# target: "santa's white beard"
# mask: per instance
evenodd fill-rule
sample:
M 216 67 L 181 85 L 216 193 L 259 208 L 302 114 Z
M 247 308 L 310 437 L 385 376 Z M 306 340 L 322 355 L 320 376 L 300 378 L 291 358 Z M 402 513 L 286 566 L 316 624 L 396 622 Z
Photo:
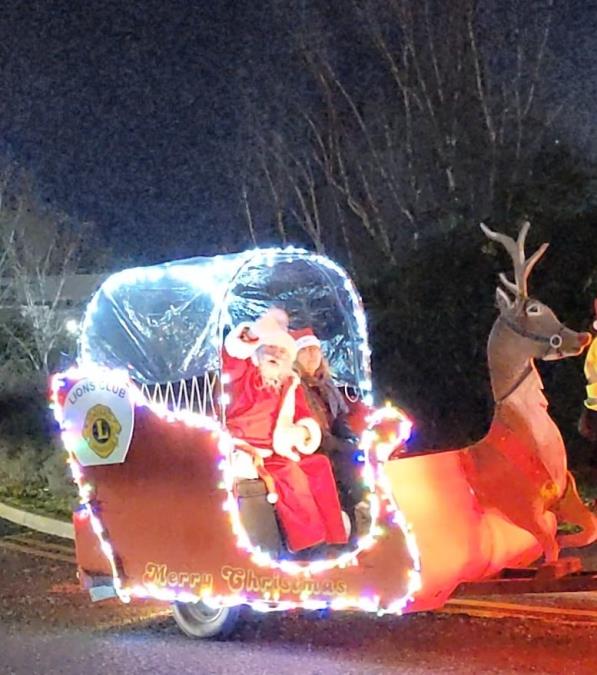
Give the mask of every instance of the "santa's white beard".
M 270 389 L 276 392 L 280 390 L 284 382 L 291 373 L 291 368 L 280 363 L 267 360 L 262 360 L 259 367 L 262 383 L 262 388 L 266 389 Z

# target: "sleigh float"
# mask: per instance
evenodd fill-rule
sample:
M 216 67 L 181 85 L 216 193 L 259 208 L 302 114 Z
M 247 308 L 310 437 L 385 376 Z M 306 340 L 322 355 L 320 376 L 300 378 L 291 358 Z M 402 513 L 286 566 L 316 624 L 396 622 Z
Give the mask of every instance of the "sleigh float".
M 52 404 L 82 503 L 74 515 L 79 579 L 94 600 L 116 596 L 124 602 L 149 597 L 171 603 L 178 626 L 192 637 L 210 637 L 230 631 L 243 604 L 262 611 L 326 608 L 396 614 L 439 608 L 464 583 L 496 579 L 504 569 L 525 567 L 544 554 L 547 561 L 557 561 L 556 519 L 578 523 L 582 533 L 562 545 L 580 546 L 597 537 L 596 519 L 580 501 L 566 467 L 565 449 L 555 423 L 550 419 L 533 358 L 557 359 L 581 353 L 589 338 L 564 327 L 547 307 L 527 296 L 526 279 L 542 250 L 526 261 L 523 250 L 526 226 L 517 241 L 486 231 L 509 250 L 515 265 L 515 283 L 503 278 L 506 290 L 497 290 L 500 313 L 487 348 L 497 411 L 488 436 L 471 448 L 413 455 L 391 452 L 409 438 L 411 422 L 401 411 L 387 406 L 371 413 L 361 425 L 361 470 L 372 514 L 370 529 L 351 546 L 318 559 L 302 560 L 289 557 L 264 480 L 235 476 L 233 453 L 241 452 L 226 429 L 227 383 L 220 370 L 222 341 L 230 327 L 257 318 L 271 305 L 285 308 L 292 326 L 312 325 L 321 339 L 337 383 L 358 411 L 373 403 L 367 328 L 361 298 L 345 271 L 326 257 L 293 248 L 249 251 L 239 254 L 193 259 L 122 271 L 107 279 L 89 304 L 83 322 L 77 367 L 52 377 Z

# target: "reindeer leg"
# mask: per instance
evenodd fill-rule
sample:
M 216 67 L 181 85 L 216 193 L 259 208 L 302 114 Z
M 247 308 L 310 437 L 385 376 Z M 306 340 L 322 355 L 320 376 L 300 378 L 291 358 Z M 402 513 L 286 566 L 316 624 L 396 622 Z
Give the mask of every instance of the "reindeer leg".
M 582 501 L 578 493 L 575 480 L 572 474 L 568 471 L 567 476 L 568 479 L 565 491 L 563 495 L 554 507 L 553 510 L 557 518 L 558 522 L 566 522 L 581 527 L 582 531 L 578 533 L 566 535 L 562 535 L 558 537 L 558 542 L 562 548 L 573 548 L 585 546 L 590 544 L 597 540 L 597 517 Z
M 551 529 L 545 521 L 545 514 L 543 502 L 534 506 L 532 513 L 532 521 L 527 523 L 525 527 L 531 534 L 533 534 L 543 549 L 544 555 L 544 564 L 549 565 L 558 561 L 560 550 L 558 543 Z
M 476 454 L 462 454 L 463 468 L 469 484 L 482 506 L 496 508 L 515 525 L 533 535 L 542 548 L 546 563 L 557 562 L 559 555 L 559 548 L 553 529 L 546 520 L 546 505 L 539 489 L 536 489 L 517 473 L 503 455 L 491 452 L 491 448 L 476 447 Z
M 497 507 L 516 525 L 526 530 L 536 538 L 543 551 L 545 563 L 547 565 L 557 562 L 559 557 L 560 548 L 552 530 L 546 521 L 545 514 L 545 504 L 542 498 L 538 497 L 532 501 L 530 499 L 522 509 L 520 504 L 515 508 L 507 508 L 504 504 Z

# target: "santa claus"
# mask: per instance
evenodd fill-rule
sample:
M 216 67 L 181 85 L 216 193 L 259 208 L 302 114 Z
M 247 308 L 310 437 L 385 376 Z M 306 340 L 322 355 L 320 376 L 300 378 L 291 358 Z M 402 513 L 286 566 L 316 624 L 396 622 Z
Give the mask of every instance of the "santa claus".
M 321 429 L 311 415 L 297 376 L 291 368 L 297 352 L 295 340 L 287 333 L 288 319 L 283 310 L 271 309 L 253 324 L 241 324 L 230 332 L 224 341 L 223 358 L 223 372 L 228 378 L 227 390 L 231 401 L 226 414 L 228 429 L 232 435 L 257 449 L 267 470 L 272 475 L 278 496 L 276 508 L 290 551 L 295 552 L 321 544 L 345 544 L 347 537 L 331 465 L 326 456 L 312 454 L 318 449 L 321 438 Z

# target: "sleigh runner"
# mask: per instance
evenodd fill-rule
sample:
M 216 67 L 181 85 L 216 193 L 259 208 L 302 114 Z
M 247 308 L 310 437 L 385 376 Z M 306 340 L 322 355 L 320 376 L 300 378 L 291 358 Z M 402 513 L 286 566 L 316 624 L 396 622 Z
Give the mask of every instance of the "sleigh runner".
M 527 297 L 526 280 L 539 254 L 523 265 L 526 228 L 517 242 L 486 231 L 508 249 L 516 265 L 516 285 L 506 280 L 513 298 L 498 290 L 500 314 L 489 343 L 490 368 L 496 397 L 496 424 L 485 439 L 467 449 L 414 455 L 392 453 L 409 436 L 411 423 L 402 412 L 388 407 L 370 415 L 361 440 L 362 471 L 372 515 L 369 529 L 354 545 L 309 561 L 287 555 L 272 496 L 275 491 L 255 461 L 253 476 L 237 474 L 235 456 L 252 452 L 227 431 L 226 414 L 231 401 L 221 363 L 221 346 L 230 327 L 255 319 L 271 306 L 285 307 L 293 325 L 315 325 L 340 387 L 351 401 L 371 406 L 372 391 L 366 323 L 360 296 L 344 271 L 329 259 L 296 249 L 277 249 L 171 263 L 121 272 L 107 279 L 89 305 L 83 326 L 78 367 L 53 377 L 53 404 L 83 506 L 74 515 L 79 576 L 95 598 L 117 595 L 123 601 L 147 596 L 174 603 L 174 614 L 183 631 L 202 638 L 230 630 L 240 604 L 263 610 L 324 607 L 395 613 L 439 608 L 461 583 L 491 578 L 505 568 L 526 566 L 545 552 L 547 559 L 556 560 L 555 515 L 574 516 L 583 529 L 572 544 L 588 543 L 597 536 L 595 517 L 580 502 L 565 466 L 565 449 L 544 404 L 533 358 L 561 358 L 580 353 L 589 339 L 562 326 L 547 307 Z M 502 379 L 504 354 L 522 365 L 513 383 Z M 532 427 L 551 430 L 547 437 L 533 436 Z M 504 499 L 515 484 L 516 499 Z M 524 392 L 521 405 L 509 406 Z

